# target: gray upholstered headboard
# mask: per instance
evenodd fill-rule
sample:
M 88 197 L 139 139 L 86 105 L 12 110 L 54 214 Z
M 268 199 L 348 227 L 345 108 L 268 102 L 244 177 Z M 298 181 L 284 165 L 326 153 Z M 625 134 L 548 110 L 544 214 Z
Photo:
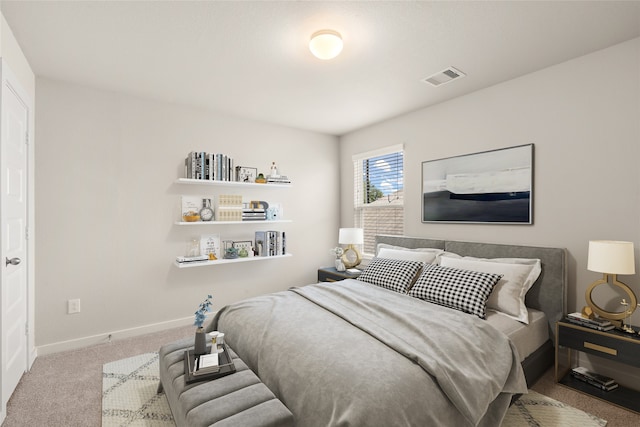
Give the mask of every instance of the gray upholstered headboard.
M 565 248 L 551 248 L 487 243 L 454 241 L 401 236 L 381 236 L 376 236 L 376 248 L 378 243 L 383 243 L 410 248 L 438 248 L 464 256 L 469 256 L 487 258 L 536 258 L 541 260 L 542 271 L 538 279 L 526 295 L 526 306 L 543 311 L 547 316 L 549 323 L 549 333 L 555 343 L 555 323 L 562 318 L 566 312 L 567 272 L 567 253 Z

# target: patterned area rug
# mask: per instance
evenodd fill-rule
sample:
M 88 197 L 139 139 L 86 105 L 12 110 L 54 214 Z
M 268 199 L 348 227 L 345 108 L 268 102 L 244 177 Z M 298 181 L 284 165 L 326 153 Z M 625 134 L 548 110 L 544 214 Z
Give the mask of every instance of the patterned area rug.
M 124 426 L 145 427 L 175 427 L 165 394 L 156 394 L 159 381 L 158 353 L 147 353 L 141 355 L 106 364 L 103 367 L 102 427 Z M 522 396 L 509 410 L 502 425 L 504 427 L 604 427 L 608 422 L 592 415 L 530 390 L 528 394 Z
M 501 426 L 516 427 L 552 427 L 556 426 L 569 427 L 606 427 L 607 421 L 531 390 L 527 394 L 520 397 L 509 409 Z
M 103 365 L 102 420 L 102 427 L 128 426 L 137 427 L 176 427 L 164 394 L 156 394 L 159 382 L 159 358 L 157 353 L 148 353 L 137 356 L 120 360 Z

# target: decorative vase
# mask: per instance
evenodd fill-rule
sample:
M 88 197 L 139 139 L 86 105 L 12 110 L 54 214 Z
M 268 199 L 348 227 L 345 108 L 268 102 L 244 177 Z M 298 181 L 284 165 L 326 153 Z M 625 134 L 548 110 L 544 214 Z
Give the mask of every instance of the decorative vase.
M 336 258 L 335 263 L 336 270 L 341 272 L 346 270 L 345 266 L 341 259 L 342 258 Z
M 195 336 L 194 355 L 198 356 L 206 353 L 206 333 L 203 327 L 199 327 L 196 331 Z

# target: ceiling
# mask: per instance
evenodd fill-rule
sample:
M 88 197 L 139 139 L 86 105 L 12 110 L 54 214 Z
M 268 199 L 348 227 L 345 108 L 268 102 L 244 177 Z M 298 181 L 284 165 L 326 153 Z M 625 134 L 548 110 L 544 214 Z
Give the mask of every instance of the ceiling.
M 168 102 L 195 106 L 266 122 L 339 136 L 365 126 L 462 95 L 640 36 L 640 2 L 592 1 L 512 1 L 313 2 L 123 1 L 1 1 L 0 8 L 36 75 Z M 314 58 L 307 48 L 311 33 L 327 28 L 341 32 L 345 47 L 340 56 L 327 62 Z M 434 88 L 421 80 L 452 65 L 468 76 Z

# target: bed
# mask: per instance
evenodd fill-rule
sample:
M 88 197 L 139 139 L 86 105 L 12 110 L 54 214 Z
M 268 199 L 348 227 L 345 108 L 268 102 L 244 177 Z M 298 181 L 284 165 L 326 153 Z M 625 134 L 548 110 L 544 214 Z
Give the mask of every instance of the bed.
M 297 426 L 334 426 L 499 425 L 514 396 L 522 393 L 553 364 L 554 325 L 564 312 L 567 275 L 565 250 L 561 249 L 377 235 L 376 244 L 382 251 L 358 278 L 331 283 L 317 283 L 238 302 L 221 309 L 212 320 L 207 329 L 224 331 L 226 342 L 294 415 Z M 506 275 L 493 272 L 472 271 L 437 265 L 443 263 L 479 262 L 508 259 L 539 260 L 540 271 L 525 296 L 529 324 L 522 327 L 499 313 L 497 317 L 482 304 L 463 302 L 463 310 L 448 307 L 450 294 L 444 293 L 447 304 L 433 304 L 426 296 L 434 279 L 446 274 L 463 272 L 462 281 L 472 278 L 474 285 L 489 292 Z M 421 257 L 420 252 L 436 253 L 438 261 L 432 265 L 413 260 L 387 259 L 395 250 Z M 537 328 L 538 342 L 531 348 L 531 328 Z M 513 342 L 530 343 L 528 350 Z M 387 287 L 372 283 L 378 280 L 391 285 Z

